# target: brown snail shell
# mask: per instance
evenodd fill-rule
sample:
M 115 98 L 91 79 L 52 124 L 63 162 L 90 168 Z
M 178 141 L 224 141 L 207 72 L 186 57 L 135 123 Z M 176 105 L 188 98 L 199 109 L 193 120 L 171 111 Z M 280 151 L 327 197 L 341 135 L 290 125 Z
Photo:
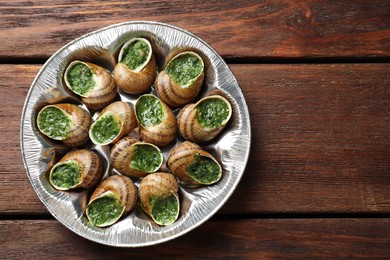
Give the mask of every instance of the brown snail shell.
M 115 175 L 107 178 L 100 183 L 93 193 L 88 203 L 86 213 L 88 219 L 90 219 L 88 215 L 88 206 L 94 201 L 105 196 L 113 196 L 119 201 L 120 205 L 124 207 L 123 211 L 118 218 L 114 221 L 109 223 L 105 223 L 104 225 L 100 225 L 100 227 L 108 226 L 114 224 L 120 217 L 125 215 L 134 209 L 137 201 L 137 191 L 136 187 L 130 178 L 125 176 Z
M 199 55 L 194 52 L 190 51 L 185 51 L 178 54 L 171 59 L 168 63 L 166 67 L 167 68 L 171 62 L 182 55 L 191 55 L 197 57 L 202 63 L 202 70 L 200 74 L 185 85 L 182 85 L 178 83 L 167 73 L 166 69 L 160 72 L 156 79 L 155 86 L 156 86 L 156 90 L 160 99 L 170 106 L 175 107 L 181 106 L 189 103 L 194 100 L 200 91 L 203 83 L 204 77 L 204 64 L 202 59 Z
M 190 104 L 184 107 L 180 112 L 178 116 L 177 122 L 179 130 L 182 136 L 187 140 L 197 143 L 203 143 L 211 140 L 219 134 L 225 127 L 227 123 L 231 118 L 232 110 L 230 103 L 223 97 L 219 95 L 211 95 L 203 98 L 194 104 Z M 222 123 L 221 125 L 215 128 L 209 128 L 204 126 L 199 122 L 198 117 L 198 106 L 204 102 L 211 99 L 219 99 L 223 101 L 228 105 L 229 113 L 226 119 Z
M 88 141 L 88 130 L 91 124 L 91 117 L 89 113 L 85 110 L 77 106 L 72 104 L 68 104 L 64 103 L 65 104 L 58 104 L 48 105 L 41 109 L 37 117 L 37 125 L 40 131 L 45 135 L 52 139 L 56 140 L 60 140 L 66 145 L 73 147 L 77 147 L 84 144 Z M 52 136 L 40 127 L 39 120 L 40 116 L 45 109 L 50 107 L 54 107 L 59 109 L 67 115 L 71 122 L 66 136 L 60 138 Z
M 139 97 L 135 105 L 135 113 L 137 120 L 139 124 L 141 137 L 142 137 L 143 141 L 159 146 L 164 146 L 172 142 L 176 138 L 177 126 L 176 122 L 176 118 L 171 109 L 163 102 L 155 96 L 150 94 L 146 94 Z M 156 99 L 162 104 L 164 112 L 164 119 L 159 124 L 152 126 L 146 126 L 142 124 L 138 116 L 137 109 L 138 109 L 139 101 L 144 97 L 151 97 Z
M 198 145 L 189 141 L 185 141 L 172 149 L 169 155 L 167 162 L 168 167 L 173 175 L 179 178 L 179 180 L 187 184 L 199 184 L 208 185 L 218 182 L 222 175 L 222 169 L 220 165 L 216 159 L 212 155 L 205 151 Z M 216 163 L 219 167 L 219 173 L 216 179 L 206 182 L 201 180 L 197 180 L 193 177 L 191 175 L 188 170 L 188 167 L 192 165 L 196 162 L 196 157 L 205 157 L 210 159 Z
M 98 155 L 90 150 L 83 149 L 79 150 L 72 151 L 67 154 L 57 163 L 53 166 L 50 172 L 49 177 L 49 182 L 58 190 L 67 190 L 79 188 L 87 189 L 92 187 L 96 185 L 101 179 L 103 174 L 102 168 L 102 164 Z M 81 170 L 80 180 L 77 184 L 67 188 L 56 185 L 53 180 L 53 173 L 57 167 L 72 162 L 76 163 Z
M 64 76 L 64 80 L 67 87 L 73 92 L 81 97 L 83 102 L 88 108 L 93 109 L 100 109 L 106 106 L 112 102 L 116 96 L 117 92 L 115 81 L 113 77 L 110 72 L 103 68 L 95 64 L 87 62 L 76 60 L 69 64 L 65 72 Z M 68 78 L 68 74 L 71 68 L 76 65 L 81 63 L 89 67 L 94 75 L 93 77 L 96 83 L 94 87 L 85 94 L 78 93 L 78 92 L 73 90 L 70 83 Z
M 93 143 L 100 145 L 106 145 L 111 143 L 115 143 L 117 141 L 123 136 L 129 133 L 134 130 L 137 125 L 137 122 L 134 111 L 128 103 L 120 101 L 117 101 L 112 103 L 103 109 L 96 120 L 92 125 L 89 131 L 89 135 Z M 111 114 L 120 125 L 120 130 L 115 138 L 105 143 L 101 143 L 93 138 L 93 128 L 96 123 L 101 118 L 107 114 Z
M 153 84 L 156 77 L 156 70 L 157 68 L 155 59 L 153 53 L 152 47 L 149 41 L 143 38 L 133 38 L 125 43 L 121 49 L 119 54 L 118 61 L 117 65 L 115 67 L 113 72 L 115 80 L 118 86 L 124 91 L 131 94 L 139 94 L 144 92 L 150 88 Z M 145 63 L 134 69 L 130 69 L 126 64 L 121 62 L 125 49 L 135 41 L 142 41 L 146 43 L 149 47 L 150 52 L 148 57 Z
M 131 137 L 125 137 L 120 140 L 112 147 L 110 155 L 110 159 L 112 166 L 122 174 L 127 176 L 136 177 L 142 177 L 150 173 L 158 170 L 161 166 L 163 162 L 163 156 L 159 148 L 155 145 L 143 142 L 138 141 L 138 140 Z M 155 148 L 160 153 L 161 163 L 152 170 L 150 171 L 143 171 L 135 169 L 131 167 L 131 163 L 134 156 L 136 152 L 136 148 L 143 145 L 150 146 Z
M 140 203 L 142 208 L 157 224 L 162 225 L 167 225 L 173 223 L 177 219 L 179 212 L 180 205 L 179 201 L 178 190 L 178 184 L 175 177 L 172 174 L 160 172 L 155 172 L 157 173 L 152 173 L 144 177 L 141 182 L 139 188 L 139 195 Z M 150 200 L 152 196 L 157 197 L 166 197 L 171 195 L 175 196 L 178 205 L 177 212 L 176 216 L 168 222 L 163 222 L 156 220 L 152 213 L 152 206 Z

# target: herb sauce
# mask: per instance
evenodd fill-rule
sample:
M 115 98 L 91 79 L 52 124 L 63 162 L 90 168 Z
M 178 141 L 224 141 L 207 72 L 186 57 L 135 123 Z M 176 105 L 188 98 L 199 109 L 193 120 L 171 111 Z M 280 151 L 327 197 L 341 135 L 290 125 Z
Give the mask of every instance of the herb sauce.
M 197 108 L 197 118 L 198 120 L 204 127 L 209 128 L 215 128 L 220 127 L 225 120 L 226 120 L 229 115 L 229 108 L 225 101 L 215 98 L 213 99 L 207 99 L 199 104 Z
M 172 194 L 164 197 L 152 196 L 150 197 L 151 213 L 156 222 L 163 225 L 169 224 L 176 220 L 176 219 L 178 212 L 178 202 L 176 197 Z
M 57 140 L 64 140 L 68 135 L 71 124 L 71 120 L 69 116 L 65 112 L 60 109 L 56 107 L 46 107 L 39 113 L 38 120 L 38 126 L 41 131 L 46 135 L 51 138 Z
M 133 42 L 128 46 L 127 46 L 123 53 L 122 58 L 120 62 L 125 64 L 129 69 L 133 70 L 137 68 L 141 65 L 147 60 L 150 50 L 149 45 L 143 41 L 139 40 Z
M 130 164 L 130 167 L 137 170 L 150 173 L 158 169 L 162 162 L 161 152 L 154 147 L 149 145 L 136 145 L 134 155 Z
M 157 125 L 163 121 L 164 117 L 164 110 L 163 106 L 159 100 L 155 97 L 146 95 L 147 96 L 142 96 L 138 99 L 136 111 L 138 119 L 143 126 L 145 127 L 149 127 Z
M 111 113 L 107 113 L 99 118 L 92 126 L 91 130 L 92 136 L 94 140 L 101 144 L 107 143 L 113 140 L 117 137 L 120 132 L 121 127 L 119 123 L 114 117 Z
M 103 196 L 103 197 L 96 199 L 91 203 L 87 206 L 88 218 L 92 224 L 96 226 L 100 226 L 104 224 L 112 223 L 119 219 L 122 214 L 124 207 L 119 203 L 118 199 L 113 196 Z
M 184 54 L 177 57 L 171 61 L 168 65 L 166 69 L 167 74 L 171 76 L 178 84 L 183 85 L 187 85 L 192 80 L 201 74 L 203 67 L 202 61 L 197 57 L 193 55 L 189 54 Z
M 70 162 L 62 164 L 54 168 L 50 175 L 50 178 L 51 182 L 54 186 L 67 189 L 72 187 L 76 185 L 80 182 L 81 170 L 81 169 L 78 164 L 74 161 L 70 161 Z
M 70 68 L 69 73 L 68 71 L 67 79 L 70 85 L 71 90 L 77 94 L 83 96 L 85 96 L 96 84 L 95 80 L 93 78 L 93 73 L 91 69 L 86 65 L 82 63 L 77 63 L 77 64 Z
M 204 156 L 201 156 L 197 155 L 194 163 L 187 167 L 187 171 L 190 176 L 197 181 L 202 184 L 210 184 L 216 182 L 220 177 L 221 172 L 219 166 L 216 162 L 209 158 Z

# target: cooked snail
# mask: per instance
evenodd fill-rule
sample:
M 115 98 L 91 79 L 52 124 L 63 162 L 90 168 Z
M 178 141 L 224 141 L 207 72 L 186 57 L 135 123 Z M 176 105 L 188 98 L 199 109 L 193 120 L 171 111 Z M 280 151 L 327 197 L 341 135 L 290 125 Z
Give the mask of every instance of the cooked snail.
M 218 182 L 222 175 L 222 169 L 220 165 L 217 161 L 212 155 L 205 151 L 201 149 L 201 147 L 196 144 L 192 143 L 188 141 L 185 141 L 171 150 L 167 163 L 171 173 L 177 177 L 183 182 L 187 184 L 197 184 L 208 185 Z
M 189 103 L 194 100 L 200 91 L 204 78 L 204 64 L 202 58 L 194 52 L 190 51 L 187 51 L 180 53 L 171 59 L 164 70 L 158 74 L 155 85 L 160 99 L 170 106 L 176 107 Z
M 105 227 L 116 223 L 121 216 L 125 215 L 134 209 L 137 201 L 137 189 L 129 177 L 116 175 L 107 178 L 99 185 L 93 193 L 86 208 L 86 215 L 91 224 L 98 227 Z
M 89 113 L 85 110 L 73 104 L 55 104 L 51 105 L 48 105 L 41 109 L 37 117 L 37 124 L 38 128 L 43 134 L 52 139 L 61 141 L 65 144 L 72 147 L 76 147 L 81 145 L 88 141 L 88 130 L 91 124 L 91 118 Z
M 180 206 L 178 191 L 178 184 L 174 176 L 168 173 L 156 172 L 158 173 L 152 173 L 144 177 L 140 184 L 139 189 L 139 193 L 140 203 L 142 208 L 153 220 L 156 223 L 163 226 L 171 224 L 177 220 L 179 214 Z
M 110 157 L 111 162 L 114 168 L 124 175 L 134 177 L 142 177 L 150 173 L 155 172 L 160 168 L 163 162 L 163 156 L 161 150 L 156 146 L 152 144 L 141 142 L 131 137 L 124 137 L 115 144 L 111 150 Z
M 137 122 L 135 116 L 134 111 L 128 103 L 120 101 L 112 103 L 102 110 L 96 120 L 91 126 L 89 131 L 89 135 L 93 143 L 100 145 L 105 145 L 116 142 L 118 140 L 124 135 L 130 133 L 137 126 Z
M 117 64 L 114 69 L 113 75 L 114 73 L 115 80 L 119 87 L 124 91 L 131 94 L 139 94 L 144 92 L 152 86 L 156 76 L 156 64 L 151 45 L 149 41 L 143 38 L 133 38 L 124 44 L 120 51 Z
M 105 69 L 95 64 L 76 60 L 69 64 L 64 75 L 64 80 L 67 87 L 73 92 L 81 97 L 83 102 L 91 109 L 100 109 L 106 106 L 112 102 L 117 94 L 116 85 L 113 76 Z
M 99 156 L 95 153 L 89 150 L 84 149 L 73 151 L 67 154 L 57 163 L 53 166 L 50 172 L 49 177 L 49 182 L 58 190 L 67 190 L 79 188 L 87 189 L 93 187 L 101 180 L 102 176 L 102 165 Z
M 137 120 L 140 126 L 140 133 L 144 141 L 150 143 L 154 144 L 158 146 L 164 146 L 172 142 L 176 137 L 176 133 L 177 129 L 176 120 L 175 116 L 170 108 L 166 104 L 156 97 L 150 94 L 146 94 L 139 97 L 135 105 L 135 112 Z
M 232 111 L 230 103 L 223 97 L 219 95 L 211 95 L 203 98 L 196 103 L 185 106 L 179 113 L 177 121 L 179 130 L 184 139 L 197 143 L 201 143 L 209 141 L 218 135 L 224 128 L 231 117 Z

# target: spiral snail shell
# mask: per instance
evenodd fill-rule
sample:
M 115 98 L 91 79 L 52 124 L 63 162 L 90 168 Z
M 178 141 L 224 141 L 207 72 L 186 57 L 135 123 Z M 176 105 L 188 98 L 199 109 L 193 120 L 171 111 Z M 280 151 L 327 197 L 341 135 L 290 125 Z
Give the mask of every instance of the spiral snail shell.
M 93 187 L 101 180 L 102 176 L 102 165 L 99 156 L 95 153 L 89 150 L 84 149 L 72 151 L 67 154 L 57 163 L 53 166 L 50 172 L 49 177 L 49 182 L 58 190 L 67 190 L 79 188 L 87 189 Z
M 220 165 L 216 159 L 210 154 L 202 149 L 199 145 L 186 141 L 172 149 L 169 155 L 167 162 L 168 167 L 172 174 L 179 178 L 183 182 L 187 184 L 197 184 L 208 185 L 218 182 L 222 175 L 222 169 Z
M 156 223 L 163 226 L 171 224 L 176 221 L 178 217 L 180 209 L 180 205 L 178 193 L 178 184 L 174 176 L 168 173 L 156 172 L 157 173 L 152 173 L 144 177 L 140 184 L 139 189 L 139 193 L 140 203 L 142 208 L 153 220 Z
M 137 201 L 137 190 L 131 179 L 125 176 L 115 175 L 116 176 L 111 176 L 102 181 L 100 185 L 94 191 L 90 199 L 86 209 L 86 215 L 90 223 L 98 227 L 105 227 L 116 223 L 121 216 L 125 215 L 134 209 Z
M 117 94 L 116 85 L 113 76 L 105 69 L 95 64 L 77 60 L 70 63 L 67 68 L 64 75 L 64 80 L 66 85 L 71 91 L 80 96 L 88 108 L 95 109 L 100 109 L 106 106 L 112 102 Z
M 203 98 L 196 103 L 185 106 L 180 112 L 178 116 L 177 123 L 180 132 L 184 139 L 197 143 L 203 143 L 211 140 L 219 134 L 225 127 L 227 123 L 231 118 L 232 110 L 230 103 L 223 97 L 219 95 L 211 95 Z
M 163 156 L 161 150 L 156 146 L 152 144 L 141 142 L 131 137 L 124 137 L 116 143 L 111 150 L 110 156 L 110 160 L 114 168 L 124 175 L 134 177 L 142 177 L 150 173 L 157 171 L 161 166 L 163 162 Z
M 131 132 L 137 125 L 136 117 L 135 116 L 134 111 L 128 103 L 120 101 L 112 103 L 102 110 L 96 120 L 91 126 L 89 131 L 89 135 L 93 143 L 100 145 L 105 145 L 116 142 L 118 140 L 123 136 Z
M 170 108 L 163 102 L 158 98 L 150 94 L 146 94 L 139 97 L 135 105 L 135 111 L 136 117 L 140 127 L 140 133 L 144 141 L 159 146 L 164 146 L 172 142 L 176 137 L 177 128 L 175 116 Z
M 121 89 L 126 92 L 132 94 L 139 94 L 144 92 L 152 86 L 156 76 L 156 62 L 153 53 L 152 47 L 149 41 L 143 38 L 133 38 L 126 42 L 121 49 L 119 54 L 117 66 L 115 66 L 113 74 L 116 82 Z
M 178 54 L 171 59 L 164 70 L 160 72 L 156 79 L 155 86 L 156 86 L 156 90 L 160 99 L 170 106 L 175 107 L 181 106 L 189 103 L 194 100 L 200 91 L 204 78 L 204 63 L 201 57 L 193 51 L 185 51 Z
M 89 113 L 85 110 L 75 105 L 74 104 L 63 104 L 58 104 L 48 105 L 42 108 L 38 114 L 37 119 L 37 126 L 41 133 L 54 140 L 59 140 L 71 147 L 77 147 L 84 144 L 88 141 L 88 130 L 91 124 L 91 118 Z

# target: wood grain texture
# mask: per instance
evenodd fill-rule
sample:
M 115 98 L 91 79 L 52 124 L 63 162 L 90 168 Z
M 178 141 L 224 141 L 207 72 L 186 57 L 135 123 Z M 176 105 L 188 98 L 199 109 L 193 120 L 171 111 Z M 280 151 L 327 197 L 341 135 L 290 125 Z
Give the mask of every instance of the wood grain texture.
M 28 58 L 47 58 L 66 43 L 88 32 L 120 22 L 140 20 L 149 20 L 168 23 L 188 30 L 199 36 L 209 43 L 225 58 L 251 58 L 261 61 L 288 58 L 347 58 L 390 57 L 390 5 L 389 1 L 373 0 L 353 0 L 333 1 L 329 0 L 291 1 L 285 0 L 253 1 L 133 1 L 79 1 L 73 0 L 45 1 L 10 1 L 0 0 L 0 37 L 2 44 L 0 51 L 0 59 L 10 60 L 22 60 Z
M 51 259 L 55 258 L 88 259 L 107 259 L 131 257 L 153 258 L 196 259 L 221 259 L 232 258 L 249 259 L 312 258 L 373 258 L 388 257 L 390 253 L 390 220 L 386 219 L 259 219 L 257 220 L 209 221 L 187 234 L 174 240 L 162 244 L 144 248 L 115 248 L 102 245 L 89 241 L 71 232 L 56 221 L 19 220 L 15 221 L 0 221 L 0 243 L 2 247 L 0 258 L 12 258 L 21 259 L 28 255 L 30 259 Z
M 295 65 L 232 65 L 231 67 L 239 82 L 246 98 L 250 112 L 252 127 L 252 146 L 248 166 L 236 191 L 220 212 L 226 214 L 301 213 L 390 213 L 390 191 L 389 187 L 390 157 L 389 133 L 390 123 L 390 64 L 339 64 L 313 65 L 297 64 Z M 46 210 L 36 196 L 29 183 L 23 167 L 19 145 L 19 122 L 23 104 L 29 87 L 40 66 L 34 65 L 0 65 L 0 83 L 2 107 L 0 111 L 0 149 L 2 153 L 0 160 L 0 214 L 47 214 Z
M 368 64 L 364 65 L 347 64 L 343 65 L 257 65 L 253 66 L 237 65 L 231 66 L 240 84 L 246 98 L 250 112 L 252 127 L 252 144 L 248 167 L 236 193 L 224 209 L 237 212 L 240 207 L 244 211 L 259 212 L 354 212 L 358 211 L 379 212 L 388 212 L 390 208 L 390 175 L 390 70 L 388 64 Z
M 22 110 L 26 96 L 33 79 L 41 66 L 21 65 L 2 65 L 0 69 L 0 85 L 1 93 L 0 98 L 1 102 L 0 117 L 0 149 L 1 153 L 0 166 L 0 195 L 4 198 L 0 199 L 0 212 L 8 214 L 13 212 L 38 213 L 48 213 L 32 189 L 31 185 L 27 178 L 23 165 L 19 139 L 20 135 L 20 123 Z

